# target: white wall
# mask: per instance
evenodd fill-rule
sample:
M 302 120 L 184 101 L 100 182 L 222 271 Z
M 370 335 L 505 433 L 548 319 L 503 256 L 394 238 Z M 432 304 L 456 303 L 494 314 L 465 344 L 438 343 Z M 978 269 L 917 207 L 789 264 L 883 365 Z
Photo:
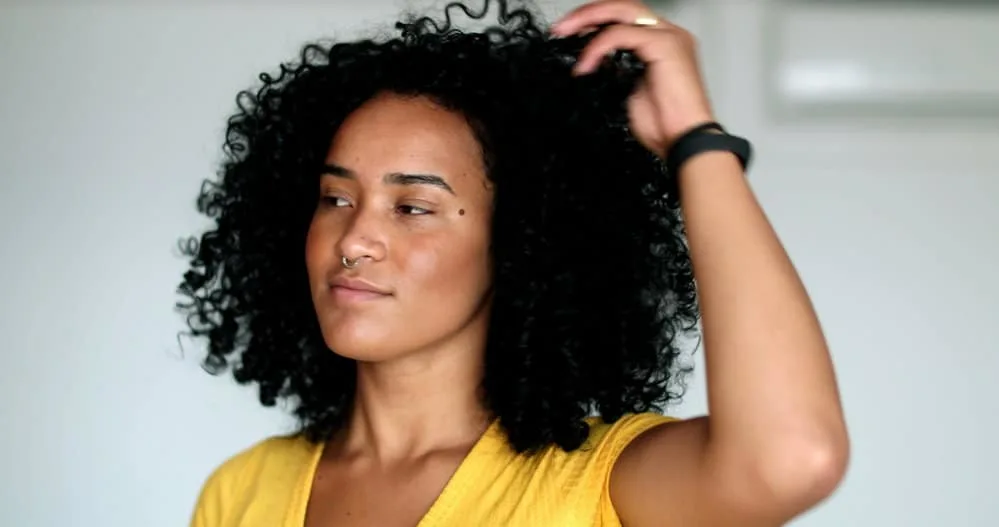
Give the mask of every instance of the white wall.
M 370 0 L 360 4 L 245 2 L 196 7 L 154 5 L 0 6 L 0 292 L 0 334 L 7 346 L 0 358 L 0 453 L 0 526 L 173 526 L 185 524 L 202 478 L 222 459 L 265 435 L 285 430 L 287 422 L 278 412 L 259 409 L 251 392 L 200 372 L 195 351 L 181 357 L 174 334 L 182 327 L 171 307 L 184 262 L 172 250 L 178 236 L 204 225 L 192 208 L 199 181 L 213 172 L 224 119 L 237 91 L 253 81 L 256 73 L 292 56 L 301 40 L 391 17 L 399 8 L 393 0 Z M 999 472 L 998 389 L 990 381 L 999 364 L 993 324 L 999 314 L 999 282 L 992 264 L 998 255 L 999 129 L 996 118 L 913 118 L 840 115 L 839 121 L 778 117 L 768 109 L 764 75 L 773 50 L 763 48 L 769 27 L 763 0 L 700 1 L 683 4 L 675 16 L 701 36 L 707 72 L 721 119 L 755 141 L 759 153 L 751 178 L 812 293 L 833 349 L 854 441 L 853 465 L 844 486 L 830 501 L 797 523 L 803 526 L 986 526 L 999 524 L 991 476 Z M 697 377 L 682 416 L 704 410 L 703 377 Z M 960 39 L 954 25 L 931 39 Z M 553 13 L 571 1 L 553 0 Z
M 770 52 L 760 47 L 774 29 L 760 3 L 731 1 L 712 11 L 714 75 L 722 113 L 757 139 L 760 157 L 753 175 L 755 186 L 811 292 L 834 352 L 853 440 L 853 465 L 844 486 L 829 504 L 799 523 L 803 525 L 938 526 L 999 526 L 999 505 L 994 478 L 999 468 L 999 428 L 993 419 L 999 409 L 999 390 L 993 376 L 999 369 L 999 350 L 995 330 L 999 317 L 999 207 L 999 117 L 994 103 L 983 102 L 976 118 L 907 118 L 906 111 L 932 113 L 932 103 L 892 110 L 878 106 L 824 119 L 783 119 L 764 112 L 761 73 Z M 885 69 L 922 60 L 919 46 L 899 47 L 897 41 L 937 41 L 929 51 L 954 49 L 948 42 L 981 35 L 980 21 L 990 25 L 989 45 L 974 51 L 982 68 L 965 70 L 979 82 L 959 89 L 993 87 L 999 59 L 999 11 L 957 8 L 925 12 L 896 4 L 888 8 L 891 17 L 855 2 L 856 11 L 845 26 L 836 25 L 833 12 L 817 11 L 811 16 L 793 17 L 813 32 L 793 44 L 799 49 L 826 41 L 844 46 L 880 34 L 880 44 L 855 53 L 886 54 Z M 938 70 L 969 57 L 940 54 Z M 906 29 L 889 29 L 884 22 L 907 23 Z M 822 31 L 833 25 L 839 34 Z M 913 72 L 899 68 L 899 77 Z

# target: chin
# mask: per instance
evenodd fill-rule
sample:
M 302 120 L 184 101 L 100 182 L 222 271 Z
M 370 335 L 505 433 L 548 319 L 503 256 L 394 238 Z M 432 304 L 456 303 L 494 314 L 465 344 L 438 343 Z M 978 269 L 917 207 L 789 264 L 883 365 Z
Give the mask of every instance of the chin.
M 377 363 L 386 362 L 396 358 L 401 355 L 398 351 L 371 347 L 351 345 L 347 345 L 333 346 L 329 346 L 332 352 L 341 357 L 359 362 L 368 363 Z
M 342 357 L 365 362 L 379 362 L 392 359 L 404 353 L 390 344 L 385 333 L 377 328 L 365 328 L 363 324 L 337 324 L 323 328 L 323 337 L 326 344 L 333 352 Z

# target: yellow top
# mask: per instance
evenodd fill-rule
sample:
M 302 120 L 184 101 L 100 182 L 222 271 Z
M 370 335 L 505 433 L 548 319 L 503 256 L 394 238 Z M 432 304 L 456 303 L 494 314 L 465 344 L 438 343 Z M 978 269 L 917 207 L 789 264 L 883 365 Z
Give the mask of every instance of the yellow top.
M 498 526 L 620 527 L 621 523 L 611 503 L 609 495 L 609 476 L 616 459 L 626 445 L 641 433 L 671 419 L 654 413 L 628 414 L 611 425 L 595 418 L 588 419 L 590 435 L 582 447 L 568 454 L 553 445 L 532 456 L 519 455 L 509 447 L 497 422 L 493 422 L 472 448 L 417 527 Z M 296 437 L 274 437 L 263 441 L 231 458 L 214 471 L 203 487 L 191 523 L 191 527 L 303 527 L 314 474 L 324 446 Z

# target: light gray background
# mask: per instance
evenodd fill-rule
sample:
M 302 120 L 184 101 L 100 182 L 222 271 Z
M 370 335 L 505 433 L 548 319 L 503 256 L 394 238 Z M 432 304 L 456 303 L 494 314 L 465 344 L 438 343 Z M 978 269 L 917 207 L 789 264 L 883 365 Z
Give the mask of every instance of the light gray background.
M 234 2 L 0 4 L 0 292 L 0 336 L 5 344 L 0 360 L 0 526 L 168 527 L 186 524 L 200 485 L 211 469 L 234 452 L 288 425 L 279 412 L 259 409 L 253 393 L 199 371 L 200 348 L 188 342 L 183 357 L 174 336 L 182 326 L 171 305 L 184 264 L 174 249 L 177 237 L 206 225 L 192 207 L 201 180 L 214 172 L 224 123 L 237 91 L 253 83 L 257 73 L 294 56 L 302 40 L 390 21 L 404 4 L 383 0 L 285 3 Z M 701 36 L 705 67 L 721 121 L 754 140 L 758 152 L 751 179 L 812 294 L 835 355 L 853 441 L 853 462 L 845 483 L 832 499 L 795 524 L 805 526 L 999 526 L 994 476 L 999 472 L 999 401 L 997 348 L 999 207 L 999 120 L 993 112 L 998 90 L 994 75 L 999 34 L 987 38 L 970 57 L 953 46 L 996 10 L 945 8 L 935 16 L 883 17 L 855 2 L 832 26 L 815 2 L 779 32 L 767 0 L 689 0 L 659 7 Z M 875 81 L 851 92 L 861 102 L 830 111 L 823 96 L 838 96 L 827 76 L 810 96 L 819 116 L 780 109 L 793 98 L 779 83 L 767 84 L 768 72 L 838 50 L 862 64 L 915 64 L 929 56 L 926 46 L 943 54 L 933 58 L 943 74 L 908 78 L 919 68 L 867 71 Z M 873 21 L 914 21 L 893 46 L 837 46 L 871 38 Z M 684 405 L 674 413 L 688 416 L 706 409 L 702 368 Z M 885 102 L 898 101 L 891 80 L 915 87 L 916 97 L 889 111 Z M 977 91 L 982 95 L 968 108 L 949 107 L 946 95 Z M 559 0 L 544 3 L 549 13 L 561 13 L 574 2 Z M 941 95 L 933 81 L 953 79 Z M 898 45 L 902 37 L 925 46 Z M 891 14 L 908 9 L 893 2 Z

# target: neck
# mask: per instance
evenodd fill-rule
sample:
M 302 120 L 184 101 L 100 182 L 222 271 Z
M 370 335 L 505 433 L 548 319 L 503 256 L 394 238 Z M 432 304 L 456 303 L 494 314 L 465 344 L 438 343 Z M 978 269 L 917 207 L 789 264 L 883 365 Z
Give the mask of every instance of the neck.
M 448 342 L 392 360 L 378 363 L 360 362 L 357 368 L 357 387 L 353 409 L 341 436 L 341 449 L 355 455 L 370 456 L 383 462 L 414 458 L 440 449 L 460 448 L 474 442 L 482 433 L 491 419 L 482 402 L 481 391 L 485 343 L 484 331 L 463 331 Z

